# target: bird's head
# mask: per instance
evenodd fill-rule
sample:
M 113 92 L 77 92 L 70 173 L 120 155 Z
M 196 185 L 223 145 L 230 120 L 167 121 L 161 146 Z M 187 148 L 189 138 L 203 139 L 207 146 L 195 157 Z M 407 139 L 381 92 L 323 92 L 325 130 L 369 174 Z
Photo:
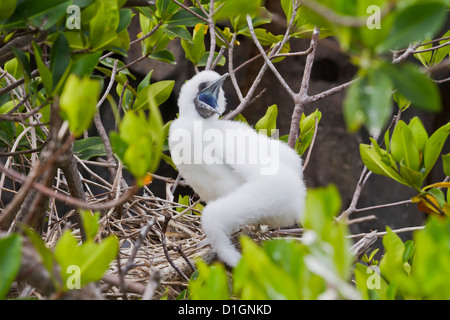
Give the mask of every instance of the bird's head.
M 229 74 L 220 75 L 214 71 L 203 71 L 197 74 L 183 85 L 180 92 L 178 103 L 180 111 L 180 116 L 191 114 L 198 115 L 205 119 L 213 117 L 217 118 L 226 110 L 226 101 L 222 85 Z

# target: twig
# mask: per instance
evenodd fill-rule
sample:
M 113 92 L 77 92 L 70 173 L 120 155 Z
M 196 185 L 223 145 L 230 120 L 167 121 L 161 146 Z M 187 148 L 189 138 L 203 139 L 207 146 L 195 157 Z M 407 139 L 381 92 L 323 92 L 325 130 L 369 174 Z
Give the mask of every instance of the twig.
M 133 195 L 137 192 L 138 188 L 136 185 L 133 185 L 127 192 L 123 194 L 117 199 L 100 203 L 88 203 L 72 197 L 58 193 L 38 183 L 34 182 L 32 185 L 34 189 L 50 197 L 54 198 L 59 201 L 64 202 L 75 207 L 96 211 L 101 210 L 109 209 L 113 207 L 116 207 L 124 203 Z M 0 162 L 0 171 L 12 178 L 22 182 L 26 181 L 27 177 L 21 174 L 14 170 L 8 169 Z
M 108 135 L 102 123 L 99 109 L 105 100 L 107 96 L 108 96 L 114 82 L 117 70 L 118 60 L 115 60 L 112 71 L 110 81 L 106 90 L 99 102 L 97 104 L 96 108 L 97 110 L 94 116 L 94 123 L 96 127 L 100 137 L 105 147 L 105 151 L 107 158 L 108 163 L 112 165 L 116 164 L 111 145 Z M 116 171 L 115 167 L 111 166 L 107 168 L 109 169 L 111 176 L 111 180 L 116 175 Z
M 210 0 L 209 11 L 208 20 L 210 39 L 210 51 L 208 56 L 207 63 L 205 69 L 207 70 L 211 70 L 215 51 L 216 43 L 215 29 L 215 25 L 213 17 L 214 11 L 214 0 Z M 204 8 L 201 5 L 200 3 L 200 8 Z
M 169 222 L 171 220 L 171 216 L 168 214 L 166 214 L 164 222 L 161 233 L 161 241 L 163 248 L 163 250 L 167 260 L 172 267 L 180 274 L 185 281 L 189 281 L 189 279 L 178 267 L 173 261 L 170 256 L 168 250 L 166 240 L 166 233 Z
M 177 251 L 183 258 L 188 264 L 192 270 L 193 271 L 195 272 L 196 270 L 195 266 L 192 263 L 186 255 L 182 249 L 182 244 L 178 244 L 180 245 L 173 247 L 173 250 Z
M 410 232 L 418 230 L 421 230 L 425 228 L 425 226 L 415 226 L 413 227 L 408 227 L 397 229 L 392 230 L 392 232 L 397 233 Z M 368 235 L 368 233 L 361 233 L 357 234 L 349 235 L 348 238 L 357 238 L 364 237 Z M 387 234 L 387 231 L 383 231 L 385 232 L 376 232 L 377 237 L 383 236 Z
M 303 165 L 303 169 L 305 169 L 309 161 L 310 157 L 315 141 L 317 135 L 318 127 L 318 119 L 316 116 L 315 121 L 315 125 L 314 132 L 311 144 L 310 143 L 309 149 L 307 155 L 307 156 Z
M 356 213 L 368 211 L 385 208 L 398 206 L 407 205 L 411 204 L 413 202 L 410 200 L 411 199 L 392 203 L 377 205 L 369 207 L 357 209 L 355 209 L 354 213 Z
M 157 288 L 158 288 L 161 281 L 161 275 L 158 269 L 153 269 L 149 280 L 145 288 L 145 290 L 142 296 L 142 300 L 151 300 L 154 295 Z
M 307 98 L 311 73 L 316 51 L 317 43 L 319 39 L 319 35 L 320 29 L 317 27 L 315 27 L 313 33 L 310 44 L 311 50 L 306 59 L 305 67 L 299 93 L 294 96 L 294 110 L 292 116 L 290 128 L 288 141 L 288 145 L 294 148 L 295 146 L 295 142 L 298 136 L 299 130 L 299 125 L 302 113 L 304 108 L 308 102 L 303 101 Z
M 133 266 L 134 264 L 134 260 L 138 251 L 145 239 L 148 233 L 156 222 L 156 217 L 153 217 L 147 225 L 143 227 L 139 233 L 139 237 L 137 239 L 135 243 L 132 251 L 125 266 L 122 269 L 122 271 L 121 276 L 124 277 Z
M 350 249 L 353 254 L 354 258 L 354 262 L 356 262 L 361 259 L 361 258 L 370 248 L 376 241 L 377 239 L 377 232 L 376 230 L 369 233 L 367 234 L 350 248 Z

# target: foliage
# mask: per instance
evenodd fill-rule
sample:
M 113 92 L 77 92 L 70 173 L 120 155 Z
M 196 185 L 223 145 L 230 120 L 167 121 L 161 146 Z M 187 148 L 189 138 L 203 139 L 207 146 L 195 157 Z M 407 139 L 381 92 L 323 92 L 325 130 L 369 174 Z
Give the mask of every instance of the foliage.
M 57 242 L 53 251 L 46 247 L 41 238 L 32 229 L 26 228 L 25 231 L 41 257 L 44 265 L 51 277 L 54 285 L 57 291 L 66 291 L 70 289 L 79 289 L 86 284 L 100 280 L 105 272 L 108 268 L 110 263 L 116 256 L 118 252 L 118 239 L 114 236 L 110 236 L 104 239 L 98 244 L 94 239 L 98 232 L 98 227 L 99 213 L 92 214 L 90 211 L 82 211 L 83 225 L 86 231 L 87 239 L 81 244 L 69 230 L 66 230 Z M 56 264 L 58 268 L 53 267 Z
M 354 266 L 345 219 L 335 220 L 343 208 L 336 186 L 309 190 L 302 225 L 305 229 L 302 240 L 269 240 L 259 246 L 245 236 L 240 240 L 244 257 L 229 277 L 221 264 L 207 265 L 199 260 L 197 264 L 198 270 L 191 279 L 187 296 L 193 299 L 312 299 L 327 298 L 404 299 L 449 298 L 448 284 L 449 247 L 450 185 L 449 181 L 429 182 L 430 173 L 442 159 L 444 175 L 450 176 L 450 155 L 440 155 L 450 133 L 450 122 L 429 134 L 418 116 L 407 122 L 398 118 L 411 107 L 432 113 L 442 111 L 442 101 L 432 73 L 450 59 L 449 31 L 442 29 L 447 18 L 448 0 L 408 1 L 384 0 L 279 0 L 287 29 L 278 35 L 267 30 L 274 17 L 262 1 L 242 0 L 192 1 L 185 7 L 172 0 L 158 0 L 131 8 L 126 0 L 1 0 L 0 8 L 0 149 L 11 153 L 8 159 L 21 165 L 26 175 L 37 166 L 38 152 L 49 144 L 53 131 L 60 132 L 59 122 L 65 122 L 75 142 L 68 150 L 84 161 L 106 156 L 109 168 L 117 168 L 120 161 L 136 180 L 135 186 L 140 187 L 148 182 L 163 160 L 172 165 L 171 157 L 165 153 L 170 122 L 164 123 L 160 110 L 173 94 L 175 80 L 153 81 L 151 73 L 139 80 L 128 67 L 144 58 L 176 66 L 180 65 L 168 44 L 179 42 L 187 60 L 195 71 L 227 65 L 233 49 L 239 49 L 242 39 L 255 39 L 265 52 L 261 56 L 277 77 L 276 64 L 295 55 L 307 55 L 300 93 L 293 95 L 294 110 L 291 131 L 299 134 L 279 137 L 281 141 L 290 142 L 300 156 L 312 150 L 324 110 L 309 112 L 304 108 L 330 95 L 347 89 L 343 105 L 343 115 L 348 130 L 354 132 L 365 128 L 371 136 L 370 143 L 360 144 L 361 160 L 369 171 L 411 188 L 416 194 L 410 199 L 421 210 L 431 215 L 425 229 L 414 233 L 414 239 L 404 243 L 389 227 L 383 240 L 384 254 L 378 263 L 373 252 Z M 99 214 L 78 210 L 84 224 L 86 239 L 81 245 L 68 229 L 59 238 L 53 251 L 47 248 L 39 234 L 24 226 L 25 235 L 31 240 L 55 286 L 61 292 L 68 290 L 72 273 L 67 272 L 70 266 L 77 265 L 81 271 L 80 286 L 99 280 L 118 251 L 118 240 L 111 236 L 101 240 L 98 234 Z M 314 36 L 318 32 L 318 39 L 334 36 L 341 49 L 358 69 L 353 81 L 315 95 L 309 95 L 308 86 L 314 51 Z M 22 239 L 16 232 L 0 238 L 0 299 L 4 299 L 20 268 Z M 254 125 L 255 130 L 274 139 L 280 105 L 271 105 Z M 115 117 L 116 129 L 102 135 L 99 109 L 106 107 L 107 101 Z M 202 203 L 186 210 L 192 203 L 189 196 L 179 196 L 177 212 L 189 215 L 203 211 Z M 302 53 L 292 51 L 293 40 L 311 38 L 311 48 Z M 140 57 L 126 65 L 123 61 L 135 44 L 141 44 Z M 243 107 L 256 100 L 253 89 L 245 96 L 237 90 Z M 130 39 L 130 27 L 133 17 L 139 22 L 138 39 Z M 100 137 L 85 137 L 95 118 Z M 39 155 L 40 161 L 55 169 L 53 158 L 45 158 L 44 152 Z M 386 131 L 393 112 L 399 115 Z M 0 195 L 3 188 L 4 175 L 0 180 Z M 246 121 L 241 114 L 235 120 Z M 264 72 L 253 83 L 258 84 Z M 282 74 L 277 79 L 283 84 Z
M 284 239 L 268 240 L 260 247 L 251 240 L 245 237 L 241 238 L 243 256 L 239 263 L 232 273 L 232 290 L 231 294 L 240 299 L 316 299 L 330 294 L 349 299 L 357 298 L 358 294 L 348 283 L 351 275 L 350 268 L 352 261 L 350 250 L 350 241 L 345 237 L 348 233 L 347 226 L 343 223 L 335 223 L 334 218 L 339 212 L 341 205 L 340 196 L 335 186 L 312 190 L 307 194 L 306 210 L 303 223 L 306 230 L 302 241 Z M 214 292 L 228 292 L 228 283 L 224 269 L 217 265 L 206 266 L 201 260 L 198 264 L 198 277 L 190 281 L 190 299 L 208 299 L 216 297 L 223 298 L 223 296 L 209 296 Z

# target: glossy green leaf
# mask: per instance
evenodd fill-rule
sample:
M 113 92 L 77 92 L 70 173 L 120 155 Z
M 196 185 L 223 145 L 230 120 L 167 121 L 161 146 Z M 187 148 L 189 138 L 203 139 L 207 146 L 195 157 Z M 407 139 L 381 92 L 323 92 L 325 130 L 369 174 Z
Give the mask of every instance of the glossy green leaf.
M 19 235 L 14 233 L 0 239 L 0 300 L 5 299 L 14 280 L 19 272 L 22 254 L 21 253 L 21 239 Z
M 51 94 L 53 87 L 53 78 L 51 73 L 42 60 L 42 54 L 40 49 L 34 42 L 32 43 L 35 56 L 36 63 L 45 89 L 48 94 Z
M 169 98 L 172 91 L 175 81 L 171 80 L 163 80 L 165 81 L 160 81 L 149 85 L 141 90 L 139 93 L 135 103 L 134 102 L 133 109 L 136 110 L 147 109 L 152 106 L 158 107 L 163 103 Z
M 419 150 L 416 144 L 411 131 L 408 125 L 404 121 L 400 120 L 397 124 L 393 132 L 391 139 L 391 153 L 395 161 L 399 163 L 404 161 L 406 167 L 412 170 L 417 171 L 419 170 L 421 161 L 419 155 Z
M 264 116 L 255 124 L 255 128 L 258 132 L 262 132 L 266 134 L 266 135 L 270 137 L 273 133 L 276 128 L 276 122 L 278 114 L 278 110 L 277 105 L 273 105 L 268 107 Z
M 149 58 L 161 61 L 174 65 L 176 65 L 176 62 L 174 54 L 171 51 L 163 49 L 150 55 L 149 54 Z
M 449 154 L 443 155 L 442 156 L 443 167 L 443 171 L 446 176 L 450 176 L 450 152 Z M 450 202 L 450 199 L 449 200 Z
M 69 44 L 63 33 L 59 33 L 54 43 L 50 52 L 50 72 L 52 73 L 52 77 L 53 89 L 55 89 L 63 78 L 64 75 L 70 63 L 71 56 Z
M 104 156 L 106 155 L 105 148 L 103 142 L 100 137 L 89 137 L 81 140 L 76 140 L 73 145 L 73 152 L 77 154 L 80 159 L 87 160 L 94 157 Z
M 427 176 L 432 169 L 439 156 L 441 152 L 445 142 L 450 133 L 450 122 L 445 125 L 441 127 L 433 133 L 427 142 L 425 146 L 424 157 L 424 163 L 425 169 L 424 176 Z
M 401 65 L 395 65 L 384 63 L 381 68 L 389 77 L 393 83 L 395 88 L 408 100 L 416 107 L 429 112 L 438 112 L 441 108 L 441 100 L 438 88 L 428 77 L 417 68 L 415 66 L 407 64 Z
M 395 180 L 401 183 L 410 186 L 399 174 L 392 166 L 386 164 L 379 155 L 374 147 L 366 144 L 360 144 L 360 150 L 361 158 L 363 162 L 367 167 L 371 171 L 376 174 L 383 175 L 390 178 Z M 383 154 L 386 154 L 386 151 L 383 150 Z
M 355 131 L 364 125 L 369 131 L 372 136 L 377 136 L 385 125 L 391 116 L 392 111 L 391 94 L 392 91 L 390 79 L 379 69 L 370 69 L 367 74 L 352 84 L 349 88 L 343 104 L 344 117 L 347 127 L 351 131 Z
M 98 222 L 99 224 L 99 218 L 100 214 L 96 211 L 93 215 L 90 210 L 79 210 L 79 213 L 82 219 L 84 230 L 86 234 L 87 241 L 94 241 L 94 237 L 97 235 L 99 227 Z
M 175 26 L 181 26 L 192 27 L 198 24 L 199 23 L 205 23 L 205 21 L 192 14 L 192 13 L 186 10 L 178 10 L 167 22 L 167 24 L 172 27 Z M 206 20 L 206 18 L 200 8 L 190 7 L 189 8 L 190 10 L 194 12 L 198 15 L 204 17 Z
M 229 299 L 229 295 L 228 280 L 225 268 L 222 264 L 217 263 L 209 266 L 201 260 L 196 261 L 198 276 L 189 282 L 189 289 L 191 293 L 190 299 L 197 300 L 225 300 Z
M 181 45 L 185 52 L 186 58 L 191 61 L 195 65 L 197 65 L 202 57 L 206 50 L 205 49 L 204 38 L 207 27 L 206 25 L 200 25 L 200 27 L 194 30 L 193 39 L 192 43 L 186 40 L 181 39 Z
M 115 258 L 118 252 L 118 241 L 114 236 L 110 236 L 104 239 L 99 243 L 95 243 L 92 241 L 87 241 L 80 245 L 73 235 L 69 231 L 65 231 L 59 240 L 55 247 L 54 256 L 61 268 L 61 277 L 63 281 L 63 285 L 67 289 L 70 275 L 71 266 L 75 266 L 80 272 L 80 285 L 82 286 L 88 283 L 100 280 L 105 272 L 109 267 L 110 262 Z
M 17 1 L 18 0 L 4 0 L 0 2 L 0 21 L 8 18 L 12 15 L 16 7 Z
M 426 143 L 428 139 L 428 134 L 422 122 L 419 117 L 413 117 L 415 118 L 411 119 L 408 125 L 414 139 L 415 144 L 420 152 L 423 154 Z
M 260 5 L 260 0 L 227 0 L 222 2 L 223 4 L 221 8 L 217 12 L 214 17 L 218 20 L 220 20 L 237 16 L 253 15 L 258 12 Z
M 379 45 L 378 50 L 380 52 L 388 51 L 390 49 L 400 49 L 415 41 L 422 40 L 427 37 L 434 35 L 442 26 L 445 21 L 446 17 L 447 6 L 440 1 L 427 1 L 425 2 L 417 1 L 406 7 L 398 13 L 389 34 L 385 40 Z
M 64 119 L 69 121 L 69 127 L 71 131 L 76 137 L 82 134 L 90 125 L 96 111 L 96 106 L 100 92 L 100 83 L 96 80 L 90 79 L 86 77 L 80 80 L 76 75 L 71 75 L 67 80 L 60 98 L 60 108 Z
M 117 5 L 117 0 L 99 0 L 95 2 L 96 6 L 95 15 L 89 22 L 89 30 L 90 34 L 89 37 L 93 50 L 95 51 L 101 48 L 107 48 L 117 37 L 117 31 L 119 27 L 120 17 L 119 11 Z

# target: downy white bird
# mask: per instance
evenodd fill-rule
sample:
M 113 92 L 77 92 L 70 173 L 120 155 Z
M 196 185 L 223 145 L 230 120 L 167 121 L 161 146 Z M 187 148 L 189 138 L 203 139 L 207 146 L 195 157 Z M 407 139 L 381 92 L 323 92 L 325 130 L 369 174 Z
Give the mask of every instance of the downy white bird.
M 293 149 L 283 142 L 269 138 L 265 134 L 259 133 L 245 123 L 228 120 L 219 120 L 219 116 L 226 110 L 226 101 L 222 85 L 228 74 L 221 76 L 213 71 L 202 71 L 184 84 L 180 91 L 178 102 L 179 116 L 171 125 L 169 135 L 169 145 L 173 161 L 184 179 L 207 204 L 203 210 L 201 220 L 207 240 L 221 260 L 232 267 L 236 266 L 241 256 L 230 240 L 230 235 L 241 227 L 251 224 L 263 224 L 277 227 L 290 226 L 298 222 L 303 212 L 306 192 L 303 176 L 302 160 Z

